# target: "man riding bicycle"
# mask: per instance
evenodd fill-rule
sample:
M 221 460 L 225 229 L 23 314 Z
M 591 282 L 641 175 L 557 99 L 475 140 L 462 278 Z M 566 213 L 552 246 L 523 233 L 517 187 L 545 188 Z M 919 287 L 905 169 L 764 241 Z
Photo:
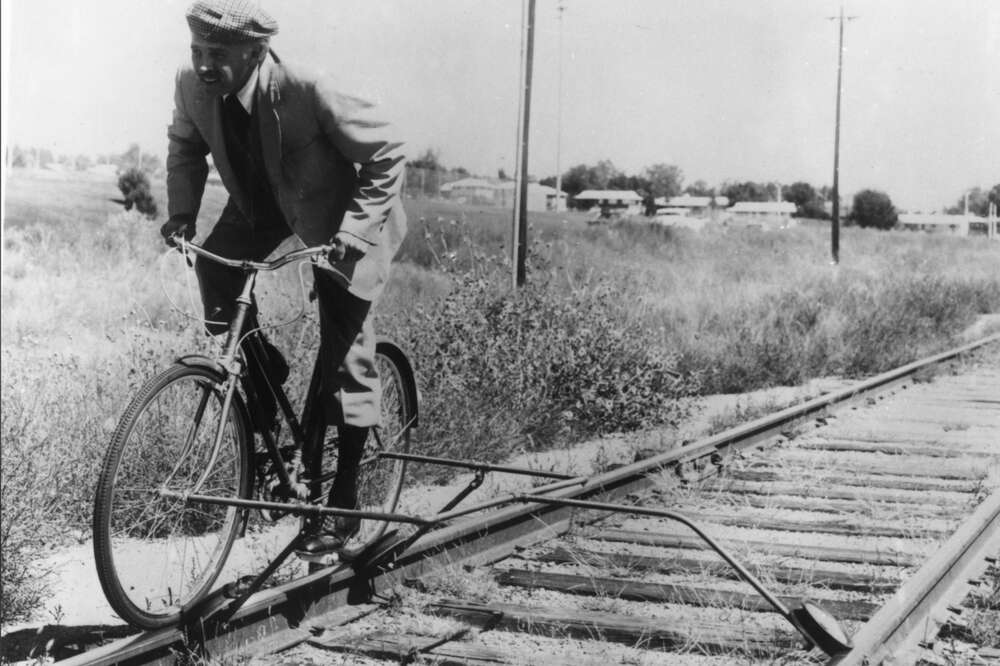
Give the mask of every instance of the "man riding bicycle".
M 167 164 L 168 220 L 160 229 L 169 244 L 176 233 L 192 239 L 208 173 L 206 155 L 210 154 L 230 198 L 203 247 L 228 258 L 262 260 L 293 233 L 307 245 L 332 244 L 329 263 L 314 267 L 314 284 L 319 303 L 321 340 L 319 358 L 325 418 L 339 430 L 338 467 L 326 504 L 337 508 L 356 509 L 358 468 L 370 427 L 377 425 L 380 413 L 379 381 L 374 362 L 376 340 L 369 313 L 387 280 L 390 262 L 405 235 L 406 219 L 399 196 L 404 169 L 402 143 L 391 139 L 388 125 L 373 118 L 371 103 L 337 92 L 324 78 L 285 64 L 270 48 L 269 38 L 278 32 L 277 23 L 251 0 L 197 0 L 185 13 L 191 33 L 191 65 L 177 73 Z M 225 333 L 244 279 L 240 271 L 198 259 L 196 266 L 208 329 L 214 334 Z M 359 529 L 357 518 L 326 518 L 300 549 L 310 556 L 336 551 Z M 264 374 L 283 383 L 289 369 L 278 350 L 266 343 L 267 359 L 248 359 L 248 384 L 262 386 Z M 253 420 L 257 430 L 274 428 L 276 409 L 273 399 L 258 404 Z M 248 319 L 247 330 L 257 327 L 255 306 Z

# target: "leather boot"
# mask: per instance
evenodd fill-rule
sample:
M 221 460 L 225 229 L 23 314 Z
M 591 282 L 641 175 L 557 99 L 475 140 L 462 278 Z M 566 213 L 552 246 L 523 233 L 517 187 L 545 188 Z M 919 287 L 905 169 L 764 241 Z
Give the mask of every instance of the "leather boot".
M 358 509 L 357 485 L 359 465 L 364 453 L 364 445 L 367 440 L 369 429 L 343 425 L 340 429 L 338 444 L 338 463 L 333 485 L 328 496 L 327 506 L 337 508 Z M 316 535 L 304 542 L 299 551 L 301 556 L 314 557 L 339 551 L 360 529 L 360 518 L 339 516 L 326 516 L 320 525 Z

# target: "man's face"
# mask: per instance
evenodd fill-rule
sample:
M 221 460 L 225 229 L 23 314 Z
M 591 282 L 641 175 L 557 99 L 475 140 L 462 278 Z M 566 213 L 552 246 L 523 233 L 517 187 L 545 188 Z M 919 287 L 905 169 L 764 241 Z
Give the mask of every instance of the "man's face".
M 205 90 L 213 95 L 223 95 L 238 92 L 258 63 L 262 45 L 257 43 L 239 44 L 226 44 L 208 41 L 192 33 L 191 48 L 192 65 Z

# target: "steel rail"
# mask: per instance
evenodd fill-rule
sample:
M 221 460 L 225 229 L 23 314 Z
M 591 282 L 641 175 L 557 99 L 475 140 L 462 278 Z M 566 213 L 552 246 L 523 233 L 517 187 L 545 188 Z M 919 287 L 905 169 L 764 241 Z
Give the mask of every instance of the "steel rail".
M 308 620 L 345 605 L 364 601 L 406 578 L 427 574 L 446 566 L 494 561 L 514 552 L 517 547 L 566 532 L 576 511 L 574 507 L 533 504 L 506 506 L 426 534 L 378 570 L 342 565 L 321 570 L 296 580 L 254 594 L 232 613 L 225 610 L 231 601 L 218 592 L 191 611 L 189 621 L 180 627 L 148 632 L 114 642 L 61 662 L 66 666 L 100 665 L 122 663 L 173 664 L 176 648 L 198 645 L 205 654 L 217 656 L 235 653 L 266 635 L 282 632 L 307 634 Z M 825 413 L 831 407 L 848 405 L 873 392 L 890 390 L 906 384 L 914 373 L 1000 341 L 999 333 L 880 374 L 848 387 L 655 456 L 584 480 L 581 484 L 573 480 L 555 484 L 550 497 L 580 500 L 622 498 L 652 486 L 651 477 L 666 467 L 714 456 L 726 450 L 748 447 L 779 435 L 792 425 Z M 495 507 L 498 502 L 483 502 L 479 508 Z M 455 518 L 466 512 L 458 510 L 448 517 Z M 383 542 L 378 549 L 384 553 L 388 544 Z
M 881 664 L 887 658 L 893 658 L 893 663 L 911 663 L 903 656 L 918 648 L 922 641 L 935 638 L 950 603 L 960 603 L 970 579 L 981 574 L 988 564 L 986 558 L 995 554 L 1000 548 L 1000 490 L 988 497 L 932 557 L 896 591 L 894 595 L 853 637 L 854 648 L 849 652 L 833 658 L 827 663 L 833 666 L 857 666 Z

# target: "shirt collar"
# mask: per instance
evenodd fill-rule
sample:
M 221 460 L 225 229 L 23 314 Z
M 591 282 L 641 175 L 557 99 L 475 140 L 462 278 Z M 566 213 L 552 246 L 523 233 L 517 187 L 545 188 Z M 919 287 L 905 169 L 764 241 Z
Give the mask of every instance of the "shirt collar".
M 253 71 L 248 79 L 240 91 L 236 93 L 238 99 L 248 114 L 252 114 L 253 103 L 254 99 L 254 94 L 259 78 L 259 64 Z

